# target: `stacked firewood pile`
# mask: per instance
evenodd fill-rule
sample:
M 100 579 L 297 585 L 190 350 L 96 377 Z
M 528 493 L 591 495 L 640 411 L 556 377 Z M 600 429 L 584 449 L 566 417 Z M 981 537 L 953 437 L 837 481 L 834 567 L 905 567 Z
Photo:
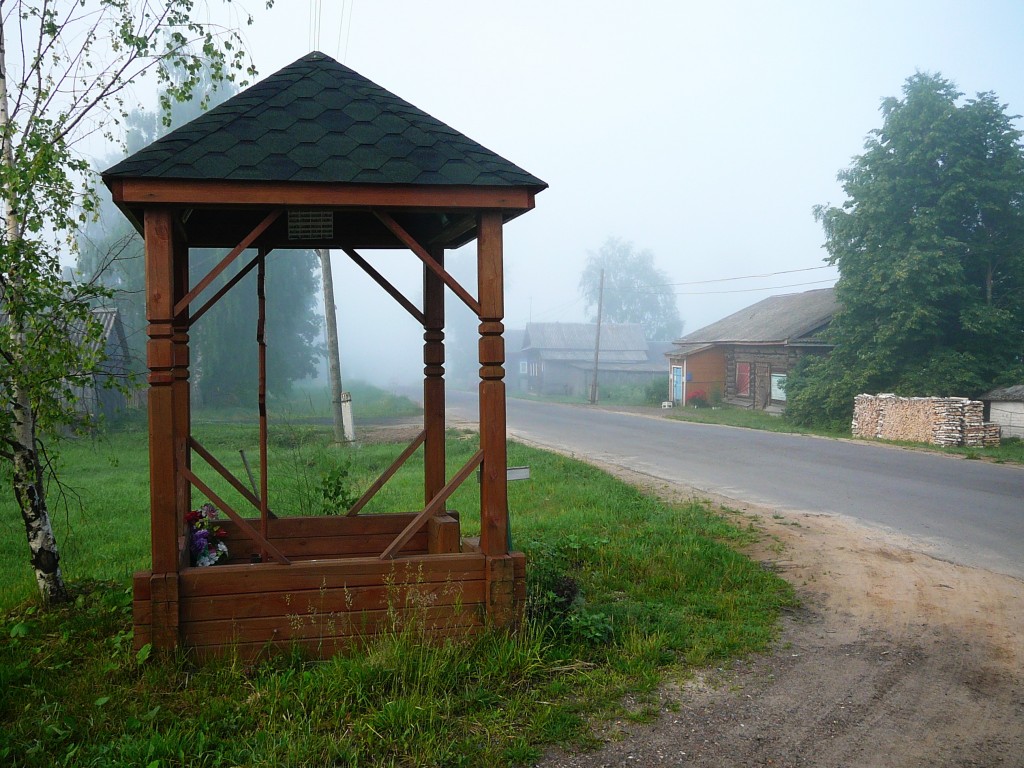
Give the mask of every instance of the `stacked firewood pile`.
M 858 437 L 924 442 L 941 446 L 978 446 L 999 444 L 999 427 L 983 422 L 983 402 L 954 397 L 942 398 L 936 397 L 914 398 L 898 397 L 892 394 L 871 395 L 863 394 L 855 398 L 852 433 Z
M 999 446 L 1001 441 L 1001 428 L 999 424 L 991 423 L 985 423 L 984 444 L 985 447 L 992 447 Z

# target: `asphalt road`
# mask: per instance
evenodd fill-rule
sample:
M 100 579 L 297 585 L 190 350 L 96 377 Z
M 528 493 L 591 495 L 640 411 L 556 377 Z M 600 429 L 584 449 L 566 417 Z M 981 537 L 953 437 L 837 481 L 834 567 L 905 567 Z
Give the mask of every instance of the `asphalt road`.
M 511 399 L 507 403 L 508 433 L 527 441 L 637 471 L 734 500 L 783 509 L 839 514 L 920 540 L 933 555 L 953 562 L 985 568 L 1024 579 L 1024 469 L 869 443 L 773 433 L 738 428 L 697 424 L 585 406 L 561 405 Z M 448 409 L 452 415 L 472 421 L 478 420 L 475 394 L 448 392 Z

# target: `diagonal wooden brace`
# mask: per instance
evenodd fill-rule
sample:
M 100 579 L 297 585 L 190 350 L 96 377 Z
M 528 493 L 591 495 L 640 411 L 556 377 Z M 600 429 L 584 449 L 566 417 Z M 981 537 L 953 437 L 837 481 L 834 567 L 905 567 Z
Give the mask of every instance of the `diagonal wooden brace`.
M 239 531 L 257 544 L 271 556 L 283 564 L 288 565 L 291 561 L 284 555 L 256 530 L 188 468 L 182 468 L 181 472 L 185 478 L 206 496 L 238 526 Z
M 187 308 L 189 304 L 207 287 L 245 250 L 250 247 L 263 232 L 280 217 L 282 210 L 276 209 L 269 214 L 223 259 L 185 296 L 175 304 L 173 311 L 176 317 Z
M 424 442 L 426 435 L 426 430 L 419 433 L 400 455 L 380 476 L 347 512 L 347 516 L 352 517 L 356 516 L 359 512 L 402 466 L 415 451 Z
M 358 253 L 354 249 L 344 246 L 341 250 L 346 253 L 349 257 L 397 302 L 411 314 L 421 325 L 425 324 L 424 313 L 408 299 Z
M 474 470 L 481 465 L 484 457 L 484 450 L 478 450 L 450 481 L 406 527 L 384 551 L 378 559 L 384 560 L 393 558 L 398 551 L 442 508 L 447 500 Z
M 465 288 L 432 257 L 428 250 L 419 243 L 387 213 L 382 211 L 375 211 L 375 216 L 404 244 L 417 255 L 426 266 L 432 271 L 479 317 L 481 313 L 480 304 Z
M 258 510 L 261 506 L 260 498 L 240 481 L 219 461 L 193 437 L 189 437 L 189 447 L 208 463 L 207 464 L 220 474 L 233 488 Z M 268 509 L 268 514 L 272 519 L 276 519 L 277 515 Z

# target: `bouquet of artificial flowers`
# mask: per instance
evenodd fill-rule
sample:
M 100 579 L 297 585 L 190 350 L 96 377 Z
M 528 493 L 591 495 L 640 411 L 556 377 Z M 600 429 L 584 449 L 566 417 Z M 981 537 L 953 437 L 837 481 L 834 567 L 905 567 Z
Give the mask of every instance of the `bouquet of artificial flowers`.
M 228 534 L 215 523 L 219 514 L 214 506 L 207 502 L 200 509 L 191 511 L 185 516 L 189 527 L 189 542 L 191 561 L 192 565 L 202 567 L 214 565 L 228 560 L 228 548 L 222 540 Z

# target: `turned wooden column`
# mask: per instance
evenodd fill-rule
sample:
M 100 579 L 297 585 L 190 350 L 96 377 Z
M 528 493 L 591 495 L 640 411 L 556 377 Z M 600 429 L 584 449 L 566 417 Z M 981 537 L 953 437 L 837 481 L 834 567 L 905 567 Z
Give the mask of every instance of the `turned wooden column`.
M 172 353 L 173 367 L 172 395 L 175 431 L 176 469 L 176 517 L 184 528 L 183 518 L 192 507 L 192 486 L 179 470 L 180 466 L 191 467 L 190 452 L 187 442 L 191 432 L 191 421 L 189 371 L 189 308 L 185 309 L 172 320 Z M 189 289 L 189 248 L 183 234 L 179 231 L 175 235 L 173 242 L 173 295 L 175 304 L 187 294 Z M 186 567 L 190 564 L 187 541 L 179 542 L 179 567 Z
M 424 372 L 423 396 L 425 441 L 424 446 L 424 500 L 428 504 L 446 484 L 445 453 L 445 393 L 444 364 L 445 360 L 444 337 L 445 314 L 444 309 L 444 283 L 433 270 L 423 266 L 424 324 L 424 346 L 423 350 Z M 432 249 L 430 254 L 439 265 L 444 266 L 444 248 L 437 247 Z
M 148 384 L 151 542 L 152 560 L 151 595 L 153 643 L 156 648 L 174 648 L 178 641 L 178 573 L 183 557 L 181 553 L 185 532 L 178 470 L 181 418 L 175 405 L 180 405 L 181 380 L 177 378 L 182 340 L 173 311 L 178 273 L 174 259 L 177 249 L 174 216 L 170 209 L 147 209 L 144 220 L 145 248 Z
M 478 300 L 480 305 L 479 344 L 480 377 L 479 392 L 480 441 L 484 455 L 481 471 L 481 551 L 487 555 L 503 555 L 508 553 L 506 417 L 504 374 L 502 217 L 500 212 L 485 212 L 478 215 Z

